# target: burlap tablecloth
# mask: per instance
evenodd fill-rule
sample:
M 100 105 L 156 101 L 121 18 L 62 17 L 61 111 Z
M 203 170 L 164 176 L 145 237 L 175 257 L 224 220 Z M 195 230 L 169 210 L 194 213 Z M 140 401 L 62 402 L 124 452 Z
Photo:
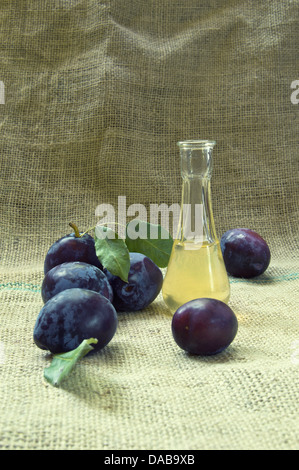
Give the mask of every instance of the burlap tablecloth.
M 185 449 L 298 449 L 298 376 L 299 354 L 298 310 L 298 95 L 292 85 L 298 78 L 298 0 L 266 1 L 135 0 L 33 1 L 0 0 L 0 78 L 5 90 L 5 104 L 0 104 L 1 213 L 0 326 L 0 449 Z M 126 196 L 127 204 L 180 203 L 181 184 L 177 141 L 192 138 L 216 139 L 212 185 L 213 205 L 218 236 L 231 227 L 248 227 L 258 231 L 268 242 L 273 256 L 266 274 L 253 280 L 231 279 L 231 307 L 239 318 L 239 332 L 233 344 L 220 355 L 203 358 L 189 357 L 173 342 L 169 318 L 161 296 L 145 311 L 120 315 L 118 331 L 110 344 L 98 356 L 86 356 L 58 389 L 43 380 L 43 370 L 50 362 L 50 355 L 34 346 L 32 332 L 42 302 L 40 293 L 45 252 L 56 239 L 69 232 L 68 221 L 76 222 L 82 231 L 95 223 L 95 208 L 103 202 L 116 205 L 118 195 Z

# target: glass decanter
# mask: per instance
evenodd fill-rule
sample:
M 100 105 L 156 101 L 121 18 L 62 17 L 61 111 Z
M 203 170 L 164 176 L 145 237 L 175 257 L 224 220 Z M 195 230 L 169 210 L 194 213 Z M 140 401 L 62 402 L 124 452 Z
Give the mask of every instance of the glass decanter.
M 230 296 L 230 285 L 215 227 L 212 209 L 211 194 L 212 152 L 216 142 L 207 140 L 191 140 L 179 142 L 181 165 L 181 175 L 183 180 L 180 216 L 177 235 L 175 238 L 162 289 L 162 293 L 165 303 L 173 314 L 178 307 L 190 300 L 203 297 L 217 299 L 227 303 Z

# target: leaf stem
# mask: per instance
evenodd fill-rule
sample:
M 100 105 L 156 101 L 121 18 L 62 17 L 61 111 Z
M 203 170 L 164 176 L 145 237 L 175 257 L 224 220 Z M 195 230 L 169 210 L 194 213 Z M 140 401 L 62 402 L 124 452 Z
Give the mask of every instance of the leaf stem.
M 108 224 L 112 224 L 119 225 L 125 227 L 126 227 L 126 225 L 116 222 L 109 222 L 105 223 L 98 223 L 94 226 L 87 229 L 81 236 L 81 237 L 86 234 L 92 230 L 93 230 L 98 226 L 104 226 Z
M 96 226 L 94 226 L 89 228 L 84 232 L 83 233 L 81 236 L 83 236 L 92 230 L 94 230 Z

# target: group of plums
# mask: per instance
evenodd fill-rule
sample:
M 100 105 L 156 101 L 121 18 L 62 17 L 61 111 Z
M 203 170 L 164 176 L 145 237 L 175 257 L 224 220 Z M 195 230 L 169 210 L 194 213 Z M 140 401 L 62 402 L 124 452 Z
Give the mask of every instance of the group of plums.
M 99 350 L 106 346 L 114 336 L 118 323 L 118 312 L 140 310 L 148 306 L 159 294 L 163 281 L 162 272 L 151 259 L 140 253 L 130 253 L 130 269 L 127 283 L 104 269 L 96 255 L 94 238 L 87 234 L 82 235 L 77 231 L 61 238 L 52 245 L 46 255 L 44 263 L 44 277 L 41 292 L 44 305 L 37 318 L 34 330 L 34 340 L 37 346 L 53 353 L 62 353 L 76 348 L 84 339 L 97 338 L 98 342 L 94 349 Z M 228 305 L 218 300 L 206 298 L 192 300 L 181 306 L 175 313 L 172 320 L 172 332 L 174 340 L 184 350 L 197 355 L 210 355 L 219 353 L 233 341 L 238 329 L 237 317 Z M 232 276 L 246 278 L 258 276 L 265 272 L 270 262 L 270 250 L 265 240 L 253 230 L 242 228 L 228 230 L 221 238 L 221 248 L 227 272 Z
M 162 287 L 163 277 L 161 270 L 155 265 L 151 259 L 140 253 L 130 253 L 130 269 L 127 283 L 104 269 L 96 255 L 94 238 L 88 234 L 79 234 L 75 232 L 58 239 L 49 249 L 44 260 L 44 277 L 41 288 L 41 293 L 44 304 L 37 318 L 34 329 L 34 341 L 37 346 L 55 354 L 69 351 L 76 348 L 85 339 L 93 337 L 99 340 L 93 349 L 99 350 L 106 346 L 112 339 L 116 331 L 118 323 L 118 312 L 140 310 L 148 306 L 158 295 Z

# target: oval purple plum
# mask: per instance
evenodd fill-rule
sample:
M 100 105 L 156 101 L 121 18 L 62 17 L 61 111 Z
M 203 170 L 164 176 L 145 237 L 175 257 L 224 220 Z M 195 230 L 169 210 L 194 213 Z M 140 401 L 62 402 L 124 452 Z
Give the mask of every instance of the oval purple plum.
M 158 295 L 161 289 L 163 281 L 163 276 L 162 272 L 156 264 L 148 257 L 140 253 L 130 252 L 130 268 L 128 276 L 128 282 L 125 282 L 118 277 L 110 273 L 104 269 L 113 290 L 113 304 L 117 311 L 138 311 L 148 306 Z
M 269 247 L 265 240 L 256 232 L 250 229 L 244 228 L 237 228 L 226 231 L 221 238 L 221 248 L 223 257 L 227 272 L 234 277 L 251 278 L 260 275 L 266 271 L 270 263 L 271 256 Z
M 229 346 L 236 336 L 238 328 L 238 321 L 236 316 L 230 307 L 223 302 L 215 299 L 207 298 L 199 298 L 190 301 L 179 307 L 175 313 L 172 320 L 172 334 L 175 341 L 179 347 L 191 354 L 198 355 L 213 355 L 219 353 Z
M 57 294 L 62 291 L 65 290 L 78 287 L 95 291 L 101 294 L 107 298 L 112 302 L 113 300 L 113 292 L 109 282 L 105 274 L 97 267 L 88 263 L 78 262 L 66 262 L 52 268 L 52 269 L 47 272 L 42 282 L 41 293 L 44 303 Z

